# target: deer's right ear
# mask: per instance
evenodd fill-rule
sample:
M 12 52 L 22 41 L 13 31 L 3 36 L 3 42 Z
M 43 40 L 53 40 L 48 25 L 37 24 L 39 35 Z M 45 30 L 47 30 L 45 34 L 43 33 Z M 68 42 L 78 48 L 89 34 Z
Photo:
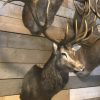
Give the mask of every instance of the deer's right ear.
M 58 48 L 57 44 L 55 43 L 53 43 L 53 48 L 54 52 L 56 52 Z

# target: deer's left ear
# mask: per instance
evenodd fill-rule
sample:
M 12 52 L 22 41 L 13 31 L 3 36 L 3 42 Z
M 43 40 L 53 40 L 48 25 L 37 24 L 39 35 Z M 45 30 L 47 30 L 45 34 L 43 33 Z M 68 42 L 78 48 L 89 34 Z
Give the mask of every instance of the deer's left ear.
M 54 52 L 56 52 L 58 48 L 57 44 L 53 43 L 53 48 Z
M 75 44 L 74 46 L 73 44 L 72 50 L 77 51 L 81 49 L 81 45 Z

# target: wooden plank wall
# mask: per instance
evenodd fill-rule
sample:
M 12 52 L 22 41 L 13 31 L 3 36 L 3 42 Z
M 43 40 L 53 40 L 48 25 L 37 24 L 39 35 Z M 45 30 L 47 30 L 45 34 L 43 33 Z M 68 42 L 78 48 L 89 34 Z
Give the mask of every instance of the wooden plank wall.
M 24 4 L 21 2 L 16 2 L 10 3 L 3 7 L 2 8 L 3 3 L 7 0 L 0 0 L 0 96 L 2 96 L 0 99 L 1 100 L 19 100 L 19 96 L 18 95 L 20 92 L 22 80 L 27 71 L 35 64 L 39 64 L 42 65 L 46 62 L 49 57 L 51 53 L 52 47 L 52 43 L 46 39 L 42 37 L 38 37 L 32 36 L 30 32 L 24 26 L 22 20 L 22 12 Z M 91 82 L 91 76 L 90 78 L 87 82 L 83 82 L 78 79 L 73 73 L 70 73 L 70 77 L 71 77 L 68 84 L 67 83 L 66 87 L 69 91 L 63 90 L 65 91 L 60 91 L 62 92 L 55 96 L 54 96 L 53 100 L 76 100 L 89 99 L 93 98 L 93 100 L 95 100 L 94 98 L 100 97 L 100 81 L 97 80 L 100 80 L 99 74 L 100 76 L 100 71 L 98 71 L 99 67 L 96 71 L 94 71 L 92 75 L 94 75 L 94 78 Z M 68 18 L 72 19 L 74 14 L 74 11 L 73 0 L 65 0 L 64 2 L 57 13 L 57 14 L 55 17 L 55 19 L 52 25 L 48 30 L 48 32 L 52 37 L 61 38 L 63 37 L 64 30 L 66 23 L 66 18 Z M 99 23 L 99 20 L 96 22 Z M 10 95 L 14 95 L 15 96 L 10 96 Z M 95 94 L 94 92 L 93 90 L 95 90 Z M 87 93 L 88 91 L 90 94 Z M 73 82 L 74 84 L 74 85 L 72 84 Z M 85 92 L 83 91 L 86 91 L 86 94 Z

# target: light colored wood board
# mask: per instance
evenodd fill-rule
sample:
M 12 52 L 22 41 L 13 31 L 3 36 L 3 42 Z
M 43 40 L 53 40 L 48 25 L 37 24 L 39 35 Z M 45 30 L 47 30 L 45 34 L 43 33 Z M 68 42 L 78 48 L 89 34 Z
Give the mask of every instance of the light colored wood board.
M 5 16 L 13 17 L 14 18 L 22 19 L 22 13 L 23 7 L 9 3 L 7 5 L 3 6 L 4 2 L 2 1 L 0 1 L 0 15 Z
M 2 16 L 0 16 L 0 25 L 1 23 L 0 27 L 2 27 L 4 25 L 9 25 L 13 24 L 13 28 L 14 27 L 22 26 L 22 28 L 26 28 L 25 27 L 22 20 L 8 17 Z M 52 26 L 61 28 L 65 28 L 66 22 L 67 19 L 62 17 L 56 16 L 55 15 L 54 21 L 52 25 Z M 3 24 L 3 25 L 2 26 L 2 24 Z
M 100 97 L 100 86 L 96 87 L 92 87 L 86 88 L 72 89 L 70 91 L 70 100 L 81 100 L 90 99 L 91 100 L 91 98 L 92 98 Z M 93 100 L 94 100 L 95 99 L 93 99 Z
M 75 10 L 74 4 L 73 1 L 75 0 L 68 0 L 68 8 Z
M 47 39 L 42 37 L 38 37 L 30 35 L 16 34 L 14 33 L 0 32 L 0 47 L 9 47 L 13 48 L 28 49 L 43 50 L 52 50 L 52 42 Z
M 50 53 L 52 52 L 48 51 L 34 50 L 19 49 L 11 48 L 0 48 L 0 62 L 11 62 L 15 63 L 13 62 L 18 63 L 33 63 L 31 64 L 36 63 L 34 64 L 40 63 L 41 64 L 46 62 L 50 56 Z
M 55 16 L 54 20 L 52 24 L 52 26 L 60 28 L 65 28 L 66 26 L 67 18 L 62 17 L 58 16 Z
M 70 92 L 69 94 L 70 90 L 63 90 L 61 91 L 54 96 L 51 100 L 70 100 L 69 98 L 70 96 Z
M 24 26 L 22 21 L 17 19 L 10 18 L 2 16 L 0 16 L 0 30 L 4 31 L 13 32 L 27 34 L 31 34 L 27 28 L 24 27 L 26 26 Z
M 22 19 L 22 13 L 23 7 L 16 5 L 15 5 L 11 3 L 8 4 L 2 7 L 3 3 L 5 2 L 1 1 L 0 2 L 0 9 L 1 7 L 0 11 L 0 15 L 5 16 L 7 16 L 15 18 Z M 67 8 L 63 6 L 61 6 L 57 13 L 58 16 L 66 17 L 71 18 L 73 18 L 74 10 Z
M 14 1 L 10 3 L 16 5 L 24 6 L 24 3 L 20 1 Z M 0 0 L 4 2 L 8 0 Z
M 4 97 L 0 97 L 0 100 L 4 100 Z
M 7 96 L 19 94 L 21 90 L 22 79 L 9 79 L 7 80 L 0 80 L 0 96 Z
M 75 11 L 71 9 L 67 8 L 61 6 L 57 13 L 58 17 L 59 16 L 70 18 L 73 18 Z
M 68 0 L 64 0 L 62 6 L 67 7 L 68 7 Z
M 4 100 L 20 100 L 20 99 L 19 95 L 14 95 L 12 96 L 6 96 L 5 95 Z
M 24 26 L 22 21 L 20 20 L 11 18 L 0 16 L 0 23 L 1 21 L 0 26 L 0 30 L 3 31 L 13 32 L 18 33 L 27 34 L 31 35 L 31 34 L 28 30 L 28 29 L 24 27 L 26 26 Z M 59 28 L 51 26 L 51 28 L 50 26 L 47 30 L 48 34 L 51 34 L 49 35 L 54 37 L 55 35 L 55 38 L 59 39 L 63 37 L 64 35 L 65 30 L 63 28 Z
M 27 73 L 30 68 L 34 66 L 34 64 L 24 64 L 10 63 L 0 63 L 0 79 L 4 79 L 15 78 L 23 78 L 26 73 Z

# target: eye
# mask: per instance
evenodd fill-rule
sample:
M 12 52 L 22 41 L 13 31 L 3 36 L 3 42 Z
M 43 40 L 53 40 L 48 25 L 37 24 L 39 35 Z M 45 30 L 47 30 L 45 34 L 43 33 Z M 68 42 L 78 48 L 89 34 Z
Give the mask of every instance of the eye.
M 61 53 L 62 56 L 66 56 L 67 57 L 66 53 Z

